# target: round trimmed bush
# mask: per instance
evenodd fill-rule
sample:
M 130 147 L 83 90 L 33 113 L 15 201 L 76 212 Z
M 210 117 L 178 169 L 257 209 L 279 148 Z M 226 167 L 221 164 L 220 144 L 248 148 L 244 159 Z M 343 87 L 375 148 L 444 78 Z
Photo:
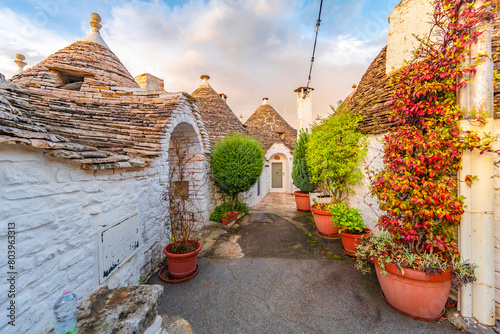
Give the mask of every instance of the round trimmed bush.
M 236 199 L 238 194 L 249 190 L 258 180 L 262 172 L 265 160 L 263 147 L 258 141 L 248 136 L 236 134 L 228 136 L 224 138 L 216 144 L 212 151 L 211 161 L 212 171 L 215 183 L 220 189 L 224 193 L 232 197 L 233 208 L 236 204 Z

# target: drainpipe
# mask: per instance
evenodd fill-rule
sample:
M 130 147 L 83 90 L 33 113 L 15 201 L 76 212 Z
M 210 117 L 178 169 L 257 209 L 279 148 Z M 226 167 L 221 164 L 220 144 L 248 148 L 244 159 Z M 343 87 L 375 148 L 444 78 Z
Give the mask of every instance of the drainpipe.
M 473 317 L 483 325 L 495 326 L 495 278 L 494 215 L 494 190 L 493 179 L 494 173 L 493 156 L 487 153 L 480 155 L 477 149 L 464 154 L 462 160 L 462 169 L 459 174 L 459 193 L 467 198 L 464 204 L 466 205 L 459 231 L 459 245 L 462 258 L 478 265 L 476 272 L 477 282 L 461 288 L 459 301 L 460 310 L 463 317 Z M 469 110 L 485 113 L 487 123 L 483 126 L 477 122 L 466 120 L 461 121 L 462 129 L 467 130 L 476 130 L 481 134 L 493 132 L 493 60 L 489 57 L 476 67 L 477 72 L 467 86 L 458 91 L 458 101 L 460 106 Z M 471 55 L 482 53 L 492 54 L 490 21 L 480 23 L 478 28 L 484 30 L 477 43 L 472 46 Z M 478 177 L 470 187 L 464 182 L 466 175 L 474 175 Z M 484 4 L 484 0 L 477 0 L 474 6 L 480 6 Z

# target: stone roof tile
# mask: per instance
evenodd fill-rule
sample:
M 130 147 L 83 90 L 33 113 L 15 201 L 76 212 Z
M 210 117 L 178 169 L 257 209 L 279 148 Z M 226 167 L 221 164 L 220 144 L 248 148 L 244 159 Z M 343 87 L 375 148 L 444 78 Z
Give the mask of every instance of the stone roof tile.
M 297 130 L 291 127 L 281 115 L 265 100 L 256 110 L 245 123 L 246 128 L 250 134 L 261 142 L 266 151 L 275 143 L 282 143 L 288 147 L 289 149 L 293 151 L 297 135 Z

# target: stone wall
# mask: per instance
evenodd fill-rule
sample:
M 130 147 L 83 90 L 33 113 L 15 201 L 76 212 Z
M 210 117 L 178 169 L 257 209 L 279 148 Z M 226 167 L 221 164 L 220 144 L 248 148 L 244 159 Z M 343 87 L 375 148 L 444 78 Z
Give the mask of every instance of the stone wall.
M 195 167 L 203 179 L 208 168 L 201 136 L 190 107 L 186 105 L 176 111 L 165 126 L 160 145 L 164 148 L 158 158 L 153 160 L 148 168 L 92 170 L 82 170 L 80 162 L 52 157 L 43 149 L 26 146 L 0 144 L 0 215 L 3 223 L 0 232 L 0 248 L 7 250 L 7 223 L 15 223 L 16 227 L 16 328 L 0 323 L 0 333 L 44 333 L 51 329 L 54 323 L 52 306 L 64 289 L 69 288 L 83 300 L 106 284 L 111 288 L 138 284 L 141 277 L 147 277 L 163 259 L 162 249 L 170 240 L 165 224 L 168 211 L 161 199 L 169 178 L 168 147 L 171 133 L 180 124 L 189 124 L 192 131 L 186 134 L 199 146 L 191 151 L 199 156 Z M 100 231 L 136 214 L 140 222 L 140 239 L 138 252 L 111 274 L 103 283 L 99 284 L 99 247 Z M 5 306 L 8 301 L 8 284 L 0 284 L 0 304 Z M 208 189 L 202 189 L 198 195 L 201 207 L 207 204 Z M 7 257 L 0 257 L 0 264 L 5 278 L 7 271 Z M 5 307 L 0 314 L 6 320 Z M 204 215 L 208 214 L 205 208 Z
M 412 58 L 412 51 L 420 42 L 412 35 L 425 36 L 430 31 L 430 22 L 431 17 L 427 14 L 432 12 L 433 7 L 431 0 L 404 0 L 394 8 L 389 17 L 389 27 L 387 51 L 386 75 L 392 74 L 403 66 L 404 62 Z

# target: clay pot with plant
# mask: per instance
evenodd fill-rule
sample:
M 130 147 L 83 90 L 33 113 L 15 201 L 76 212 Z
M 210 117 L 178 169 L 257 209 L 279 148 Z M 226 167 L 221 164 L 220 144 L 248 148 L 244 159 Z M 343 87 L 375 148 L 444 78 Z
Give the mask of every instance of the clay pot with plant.
M 313 214 L 318 233 L 325 237 L 338 237 L 340 228 L 332 223 L 332 217 L 329 211 L 330 205 L 346 202 L 350 194 L 354 194 L 353 186 L 360 183 L 363 177 L 360 168 L 367 151 L 367 136 L 359 131 L 359 125 L 363 116 L 351 112 L 346 106 L 339 103 L 338 108 L 332 108 L 332 113 L 325 118 L 319 118 L 312 126 L 312 132 L 306 145 L 307 151 L 306 158 L 312 182 L 318 186 L 325 198 L 319 203 L 312 205 L 311 210 Z
M 295 149 L 293 153 L 293 161 L 292 174 L 293 184 L 301 190 L 294 192 L 297 210 L 306 212 L 310 211 L 310 203 L 309 192 L 314 191 L 316 187 L 311 181 L 309 170 L 306 158 L 307 151 L 306 149 L 308 140 L 310 135 L 307 130 L 301 130 L 295 144 Z
M 196 224 L 202 220 L 202 209 L 197 207 L 197 203 L 191 194 L 197 193 L 200 189 L 192 189 L 195 187 L 200 188 L 204 185 L 200 182 L 194 182 L 190 170 L 191 165 L 196 161 L 196 156 L 189 154 L 189 140 L 180 138 L 173 138 L 170 143 L 169 158 L 172 162 L 170 168 L 168 189 L 163 194 L 163 199 L 168 205 L 168 219 L 167 228 L 169 229 L 172 241 L 163 250 L 167 260 L 167 266 L 160 270 L 160 277 L 169 283 L 181 279 L 192 278 L 197 272 L 197 262 L 198 254 L 201 249 L 201 243 L 192 239 L 191 235 Z
M 482 153 L 488 152 L 500 155 L 492 146 L 497 137 L 489 135 L 481 136 L 474 130 L 463 131 L 459 122 L 464 119 L 461 107 L 457 105 L 457 91 L 469 83 L 469 77 L 465 81 L 463 75 L 472 76 L 478 63 L 467 64 L 472 45 L 482 33 L 481 29 L 476 29 L 479 23 L 491 15 L 491 4 L 500 5 L 498 0 L 478 6 L 472 1 L 462 5 L 454 0 L 436 0 L 434 4 L 432 28 L 415 52 L 413 59 L 392 78 L 392 111 L 390 118 L 394 125 L 384 138 L 383 159 L 383 168 L 371 174 L 371 194 L 378 199 L 379 208 L 385 213 L 378 218 L 378 226 L 382 231 L 378 237 L 364 238 L 358 246 L 357 267 L 365 272 L 370 270 L 369 261 L 374 262 L 378 279 L 387 302 L 400 313 L 420 320 L 434 320 L 439 318 L 444 310 L 453 276 L 459 285 L 475 281 L 474 264 L 461 260 L 454 234 L 464 212 L 464 199 L 458 192 L 457 174 L 461 167 L 462 154 L 466 151 L 475 149 Z M 487 122 L 482 115 L 469 110 L 469 116 L 479 123 Z M 467 178 L 461 181 L 471 185 L 472 180 Z
M 329 206 L 329 211 L 332 216 L 333 224 L 334 225 L 341 229 L 341 238 L 345 254 L 354 258 L 357 254 L 357 246 L 360 242 L 362 237 L 369 235 L 370 231 L 364 223 L 359 209 L 349 208 L 347 204 L 343 203 L 336 203 Z

